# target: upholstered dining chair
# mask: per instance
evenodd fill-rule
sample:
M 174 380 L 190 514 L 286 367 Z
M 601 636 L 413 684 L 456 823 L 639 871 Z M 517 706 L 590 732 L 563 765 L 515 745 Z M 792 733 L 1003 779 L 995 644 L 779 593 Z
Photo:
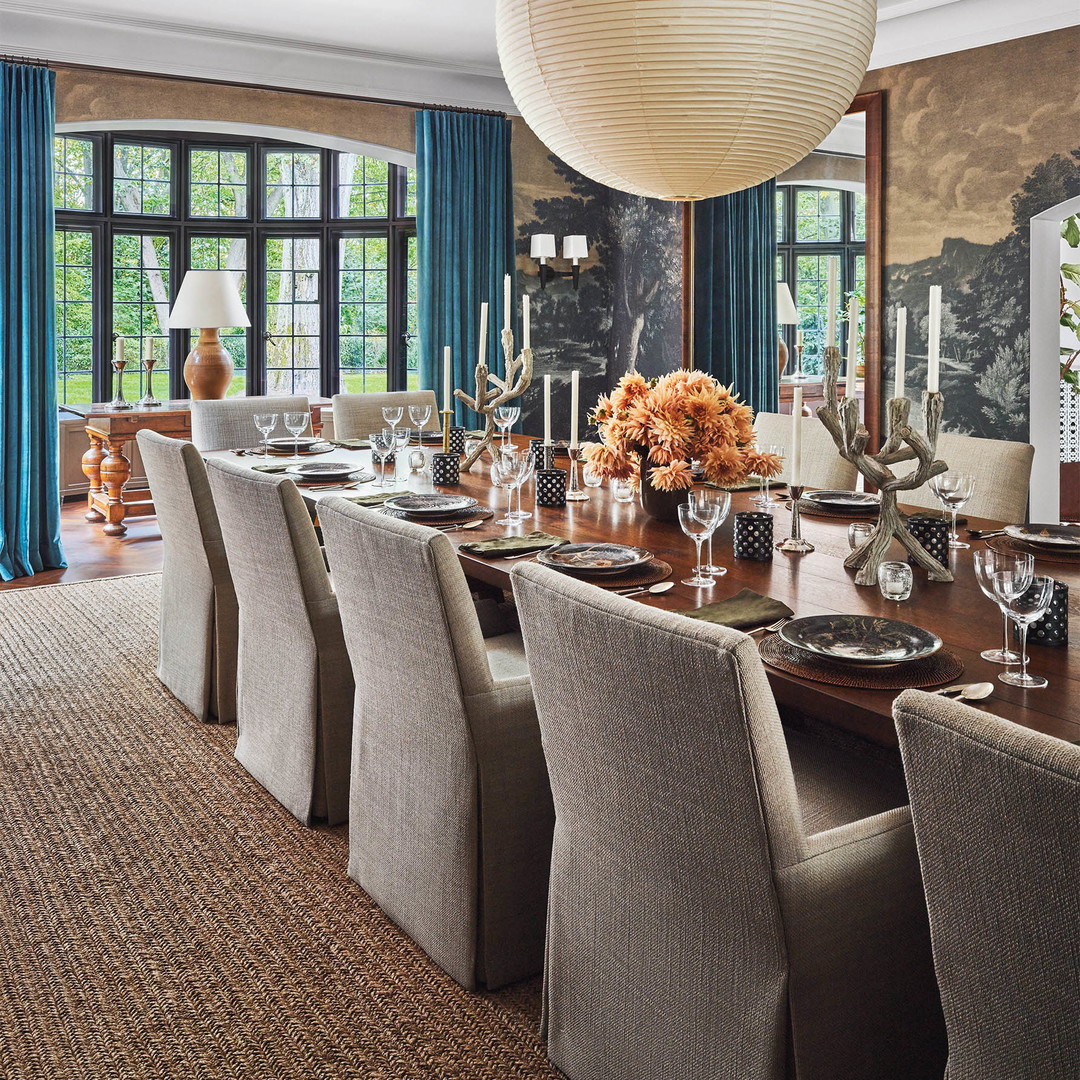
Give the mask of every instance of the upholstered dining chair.
M 382 416 L 382 408 L 387 407 L 401 407 L 404 413 L 398 426 L 415 428 L 408 417 L 408 405 L 431 405 L 431 413 L 424 427 L 426 431 L 441 431 L 441 421 L 434 391 L 426 390 L 381 393 L 340 393 L 333 396 L 333 411 L 334 437 L 340 439 L 366 439 L 368 435 L 387 426 Z
M 962 510 L 964 514 L 1015 523 L 1026 519 L 1034 447 L 1029 444 L 980 438 L 950 433 L 941 433 L 938 439 L 936 456 L 947 463 L 952 471 L 972 474 L 975 478 L 974 494 Z M 940 509 L 941 504 L 927 484 L 913 491 L 900 493 L 900 501 L 909 505 Z
M 802 481 L 808 488 L 823 489 L 854 490 L 858 473 L 854 466 L 841 457 L 831 436 L 819 419 L 804 416 L 802 424 L 803 449 L 802 458 Z M 779 479 L 785 482 L 789 481 L 788 465 L 790 457 L 792 430 L 792 419 L 790 415 L 765 412 L 759 412 L 754 415 L 758 447 L 763 448 L 771 443 L 785 447 L 784 469 Z
M 239 638 L 237 699 L 238 733 L 235 756 L 248 772 L 291 813 L 306 824 L 319 817 L 334 825 L 347 818 L 353 682 L 334 594 L 310 516 L 293 481 L 282 476 L 252 472 L 237 462 L 210 458 L 207 468 L 239 604 Z
M 192 441 L 199 451 L 255 447 L 260 444 L 262 437 L 254 422 L 254 415 L 261 413 L 273 413 L 279 416 L 278 430 L 270 437 L 288 437 L 282 418 L 283 413 L 291 411 L 310 413 L 310 403 L 306 396 L 291 396 L 270 395 L 266 396 L 242 396 L 217 400 L 195 400 L 191 402 L 191 419 Z
M 444 971 L 468 989 L 482 983 L 491 990 L 541 971 L 546 895 L 553 817 L 548 781 L 520 634 L 483 638 L 465 578 L 449 539 L 433 529 L 382 515 L 335 496 L 319 502 L 319 514 L 341 608 L 342 621 L 357 684 L 349 835 L 349 874 Z
M 217 515 L 202 458 L 191 442 L 168 438 L 156 432 L 141 429 L 136 437 L 150 486 L 163 543 L 157 677 L 199 720 L 232 724 L 236 718 L 235 694 L 238 618 L 236 597 Z
M 966 705 L 917 691 L 906 691 L 894 702 L 894 715 L 911 797 L 911 806 L 929 912 L 934 956 L 948 1033 L 948 1080 L 984 1080 L 988 1077 L 1039 1080 L 1073 1080 L 1080 1072 L 1080 747 L 1021 727 Z
M 512 572 L 556 811 L 547 929 L 542 1030 L 553 1063 L 572 1080 L 698 1080 L 709 1077 L 749 1080 L 940 1080 L 944 1066 L 944 1037 L 909 809 L 883 797 L 856 752 L 786 737 L 754 642 L 742 633 L 609 594 L 594 586 L 531 563 Z

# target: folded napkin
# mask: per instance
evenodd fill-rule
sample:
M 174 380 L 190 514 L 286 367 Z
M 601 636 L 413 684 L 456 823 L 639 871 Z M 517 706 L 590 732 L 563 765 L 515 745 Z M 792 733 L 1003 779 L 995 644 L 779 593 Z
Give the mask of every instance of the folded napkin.
M 401 491 L 379 492 L 354 496 L 342 496 L 343 498 L 360 506 L 371 507 L 382 505 L 387 499 L 414 493 L 408 490 Z
M 336 447 L 353 450 L 361 450 L 370 448 L 370 442 L 366 439 L 328 439 L 327 442 Z
M 692 610 L 682 611 L 685 616 L 737 629 L 744 629 L 760 627 L 793 615 L 793 611 L 787 605 L 749 589 L 744 589 L 733 597 Z
M 460 544 L 459 550 L 481 556 L 503 556 L 544 550 L 565 543 L 565 538 L 538 531 L 519 536 L 505 536 L 490 540 Z
M 273 463 L 254 465 L 250 466 L 254 471 L 258 471 L 266 473 L 284 473 L 290 468 L 295 466 L 297 462 L 287 462 L 285 463 Z

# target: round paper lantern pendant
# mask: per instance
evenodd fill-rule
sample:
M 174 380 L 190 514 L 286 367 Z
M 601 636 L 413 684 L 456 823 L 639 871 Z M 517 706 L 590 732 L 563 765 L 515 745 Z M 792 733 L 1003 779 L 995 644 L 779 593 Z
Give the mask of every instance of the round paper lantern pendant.
M 797 163 L 830 133 L 854 97 L 869 62 L 876 26 L 876 0 L 497 0 L 497 41 L 504 77 L 525 121 L 554 154 L 584 175 L 618 190 L 665 200 L 692 200 L 722 195 L 760 183 Z

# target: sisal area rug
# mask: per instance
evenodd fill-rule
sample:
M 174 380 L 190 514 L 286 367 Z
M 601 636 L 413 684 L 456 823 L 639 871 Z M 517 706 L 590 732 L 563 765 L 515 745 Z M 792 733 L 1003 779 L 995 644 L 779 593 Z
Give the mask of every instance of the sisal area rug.
M 199 724 L 155 679 L 158 577 L 146 575 L 0 593 L 0 1076 L 5 1080 L 218 1080 L 351 1080 L 556 1078 L 537 1036 L 538 980 L 495 994 L 469 994 L 436 968 L 346 876 L 347 841 L 345 828 L 307 830 L 278 806 L 231 758 L 236 730 Z

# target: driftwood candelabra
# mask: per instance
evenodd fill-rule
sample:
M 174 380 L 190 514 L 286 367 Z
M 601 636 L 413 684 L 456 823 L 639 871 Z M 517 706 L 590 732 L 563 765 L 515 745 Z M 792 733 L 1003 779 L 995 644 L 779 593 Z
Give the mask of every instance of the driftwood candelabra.
M 475 371 L 475 394 L 470 396 L 460 389 L 455 389 L 454 395 L 471 409 L 485 418 L 484 434 L 480 442 L 466 458 L 461 467 L 467 471 L 491 444 L 495 434 L 494 414 L 496 409 L 524 392 L 531 385 L 533 360 L 531 348 L 523 348 L 518 357 L 514 357 L 514 340 L 512 330 L 502 329 L 501 340 L 504 362 L 505 378 L 500 378 L 489 370 L 482 360 L 477 365 Z
M 845 566 L 859 569 L 855 581 L 860 585 L 876 585 L 878 568 L 887 558 L 888 549 L 894 537 L 905 547 L 916 564 L 927 570 L 930 580 L 948 582 L 954 579 L 949 569 L 928 553 L 908 529 L 897 505 L 897 493 L 917 489 L 934 476 L 947 471 L 947 464 L 934 458 L 943 409 L 943 399 L 940 393 L 923 392 L 924 431 L 920 432 L 909 425 L 912 402 L 907 398 L 892 398 L 887 404 L 887 438 L 877 454 L 867 453 L 869 433 L 859 420 L 857 399 L 845 397 L 837 403 L 836 391 L 841 358 L 838 348 L 830 347 L 825 350 L 825 405 L 819 408 L 817 415 L 831 435 L 842 457 L 853 464 L 869 483 L 880 491 L 880 514 L 871 537 L 845 559 Z M 907 461 L 917 461 L 913 472 L 897 477 L 889 467 Z

